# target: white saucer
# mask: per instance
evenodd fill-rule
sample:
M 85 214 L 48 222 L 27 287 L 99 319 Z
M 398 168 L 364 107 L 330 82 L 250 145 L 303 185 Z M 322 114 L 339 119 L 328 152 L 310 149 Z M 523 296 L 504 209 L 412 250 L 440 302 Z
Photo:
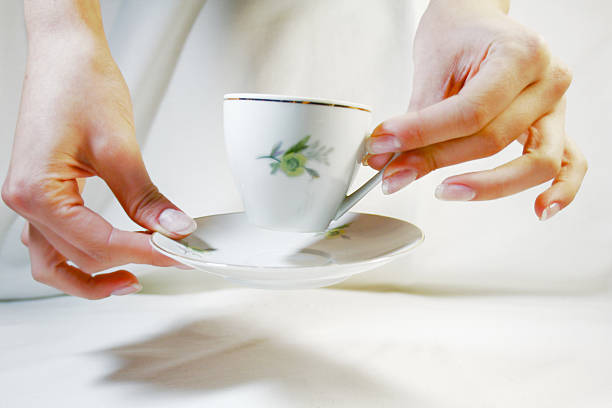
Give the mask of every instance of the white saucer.
M 245 213 L 230 213 L 197 218 L 198 229 L 187 238 L 177 241 L 158 233 L 152 234 L 151 241 L 154 248 L 163 254 L 184 264 L 222 277 L 243 286 L 273 289 L 294 289 L 322 287 L 340 282 L 352 275 L 378 267 L 405 254 L 422 242 L 424 238 L 422 231 L 414 225 L 398 219 L 371 214 L 349 213 L 332 223 L 326 232 L 316 233 L 299 233 L 265 230 L 248 223 Z

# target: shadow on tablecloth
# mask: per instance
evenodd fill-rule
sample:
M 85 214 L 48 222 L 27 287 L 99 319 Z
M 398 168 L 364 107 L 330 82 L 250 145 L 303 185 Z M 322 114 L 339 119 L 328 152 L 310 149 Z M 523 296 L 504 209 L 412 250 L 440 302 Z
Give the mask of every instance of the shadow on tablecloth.
M 343 363 L 343 355 L 330 355 L 307 349 L 298 343 L 288 342 L 287 337 L 281 339 L 245 321 L 228 319 L 215 319 L 198 321 L 146 341 L 111 349 L 106 351 L 121 361 L 122 367 L 106 377 L 104 381 L 116 383 L 139 383 L 147 385 L 153 392 L 200 392 L 204 391 L 229 392 L 244 386 L 258 386 L 264 394 L 269 394 L 275 402 L 285 406 L 298 402 L 307 406 L 318 401 L 340 402 L 343 406 L 385 406 L 390 403 L 403 406 L 427 406 L 408 389 L 398 387 L 378 381 L 375 374 L 360 371 L 358 367 Z

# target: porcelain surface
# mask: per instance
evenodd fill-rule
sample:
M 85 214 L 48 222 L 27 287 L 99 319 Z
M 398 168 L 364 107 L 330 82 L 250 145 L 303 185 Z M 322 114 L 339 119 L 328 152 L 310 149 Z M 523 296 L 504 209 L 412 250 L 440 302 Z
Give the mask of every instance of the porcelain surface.
M 348 213 L 330 225 L 326 231 L 317 233 L 300 233 L 262 229 L 250 223 L 244 213 L 228 213 L 197 218 L 198 228 L 192 235 L 178 242 L 155 232 L 150 239 L 154 248 L 169 257 L 191 267 L 211 273 L 244 286 L 275 289 L 292 289 L 321 287 L 340 282 L 351 276 L 383 265 L 407 253 L 423 241 L 424 235 L 417 226 L 401 220 L 372 214 Z
M 303 232 L 324 230 L 334 218 L 343 201 L 364 154 L 363 143 L 370 130 L 372 113 L 360 105 L 347 102 L 262 94 L 227 94 L 224 101 L 224 134 L 230 166 L 242 198 L 246 214 L 253 224 L 269 229 Z

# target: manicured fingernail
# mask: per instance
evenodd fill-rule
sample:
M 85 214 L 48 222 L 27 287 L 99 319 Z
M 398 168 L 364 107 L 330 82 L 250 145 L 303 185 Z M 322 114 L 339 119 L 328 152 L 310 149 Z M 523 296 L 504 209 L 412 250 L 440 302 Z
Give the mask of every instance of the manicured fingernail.
M 134 284 L 117 289 L 111 293 L 111 295 L 116 296 L 120 296 L 132 294 L 141 291 L 143 286 L 138 283 L 134 283 Z
M 457 184 L 445 184 L 443 183 L 438 186 L 435 191 L 435 197 L 441 200 L 450 201 L 469 201 L 473 199 L 476 195 L 475 191 L 469 187 L 463 185 Z
M 539 220 L 544 221 L 552 217 L 559 212 L 561 208 L 559 203 L 555 202 L 554 202 L 544 209 Z
M 161 213 L 158 219 L 159 224 L 165 231 L 179 235 L 186 235 L 191 233 L 196 230 L 197 226 L 196 222 L 190 217 L 183 212 L 168 208 Z
M 369 158 L 373 155 L 369 154 L 365 154 L 362 160 L 361 164 L 364 166 L 368 166 L 368 162 Z
M 383 194 L 387 194 L 386 195 L 394 193 L 400 190 L 416 180 L 417 176 L 417 171 L 410 169 L 398 171 L 385 179 L 384 178 L 382 184 L 382 188 Z
M 395 136 L 389 135 L 385 135 L 381 136 L 372 137 L 368 138 L 366 142 L 366 149 L 368 153 L 373 154 L 377 154 L 393 152 L 399 151 L 401 147 L 401 143 Z

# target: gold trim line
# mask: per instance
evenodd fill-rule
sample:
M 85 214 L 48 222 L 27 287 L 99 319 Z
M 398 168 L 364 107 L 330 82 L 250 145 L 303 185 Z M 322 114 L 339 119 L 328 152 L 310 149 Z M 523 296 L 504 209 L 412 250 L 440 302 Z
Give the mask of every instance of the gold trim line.
M 261 101 L 280 102 L 285 103 L 289 103 L 308 104 L 326 106 L 346 108 L 359 110 L 372 113 L 369 109 L 349 105 L 328 103 L 322 102 L 306 101 L 286 100 L 276 99 L 254 98 L 226 98 L 223 100 L 240 100 Z

